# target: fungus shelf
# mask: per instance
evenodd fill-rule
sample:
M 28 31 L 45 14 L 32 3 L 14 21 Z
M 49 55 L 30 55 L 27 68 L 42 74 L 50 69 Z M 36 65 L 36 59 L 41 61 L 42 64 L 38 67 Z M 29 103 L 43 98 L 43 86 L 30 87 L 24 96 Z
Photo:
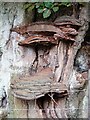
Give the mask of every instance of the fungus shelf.
M 11 31 L 19 33 L 19 34 L 24 36 L 26 37 L 24 41 L 20 41 L 18 44 L 22 46 L 32 45 L 33 43 L 33 45 L 38 44 L 45 44 L 43 45 L 50 44 L 56 44 L 54 45 L 58 44 L 59 39 L 60 40 L 71 41 L 75 42 L 75 38 L 78 34 L 78 30 L 81 25 L 79 20 L 73 18 L 69 16 L 62 16 L 64 17 L 57 18 L 53 23 L 51 22 L 52 23 L 46 22 L 37 22 L 29 24 L 29 25 L 17 27 L 11 29 Z
M 39 72 L 34 75 L 22 78 L 23 77 L 15 78 L 11 84 L 12 94 L 16 97 L 22 99 L 28 100 L 32 100 L 40 98 L 46 95 L 46 94 L 53 93 L 54 95 L 59 94 L 57 95 L 61 96 L 59 95 L 64 96 L 68 95 L 67 87 L 64 84 L 57 82 L 54 81 L 53 78 L 52 70 L 50 68 L 46 68 Z

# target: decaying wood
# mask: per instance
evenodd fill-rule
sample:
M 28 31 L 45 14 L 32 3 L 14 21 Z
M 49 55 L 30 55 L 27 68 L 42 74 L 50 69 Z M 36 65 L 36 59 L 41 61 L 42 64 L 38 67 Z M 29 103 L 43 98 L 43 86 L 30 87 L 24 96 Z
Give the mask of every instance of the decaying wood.
M 49 22 L 36 22 L 28 25 L 20 26 L 21 27 L 18 26 L 14 28 L 13 28 L 10 30 L 18 33 L 22 35 L 28 32 L 32 31 L 36 32 L 37 30 L 38 32 L 41 31 L 47 32 L 45 31 L 51 32 L 49 31 L 57 33 L 55 32 L 62 32 L 55 26 L 69 25 L 82 26 L 81 22 L 79 22 L 81 21 L 70 16 L 63 16 L 58 18 L 53 22 L 55 23 Z
M 67 40 L 75 41 L 75 39 L 73 37 L 69 36 L 62 34 L 64 35 L 60 34 L 54 34 L 55 39 L 58 40 L 56 39 L 61 40 L 59 39 L 63 40 L 64 38 L 65 42 Z
M 20 42 L 19 45 L 29 45 L 31 44 L 43 42 L 43 44 L 47 41 L 51 41 L 48 43 L 52 43 L 61 40 L 63 41 L 58 42 L 59 45 L 57 45 L 52 48 L 48 50 L 43 48 L 41 49 L 37 48 L 37 56 L 36 54 L 37 59 L 32 65 L 32 70 L 33 68 L 38 71 L 40 71 L 36 73 L 31 76 L 19 77 L 15 78 L 15 80 L 11 82 L 11 86 L 12 92 L 14 96 L 23 100 L 24 98 L 26 101 L 30 100 L 28 103 L 30 110 L 35 99 L 41 101 L 40 108 L 39 107 L 37 111 L 38 111 L 43 108 L 44 112 L 42 115 L 46 118 L 67 118 L 67 117 L 69 113 L 66 112 L 66 101 L 65 96 L 67 96 L 68 92 L 69 83 L 70 75 L 71 75 L 73 70 L 73 66 L 76 54 L 81 45 L 81 44 L 84 40 L 84 37 L 86 32 L 88 28 L 88 24 L 86 14 L 86 8 L 84 8 L 80 11 L 81 13 L 79 17 L 80 19 L 81 17 L 81 23 L 79 19 L 72 18 L 71 16 L 67 17 L 59 18 L 53 23 L 33 23 L 27 26 L 23 26 L 11 29 L 14 31 L 22 35 L 27 34 L 28 34 L 25 40 Z M 85 76 L 87 76 L 86 73 L 82 73 L 82 75 L 78 74 L 76 77 L 77 81 L 83 85 L 84 85 L 85 81 Z M 53 67 L 53 72 L 50 68 L 49 70 L 45 69 L 41 71 L 40 72 L 41 68 L 45 68 L 46 66 Z M 64 40 L 69 40 L 74 41 L 73 44 L 70 42 L 65 42 Z M 27 115 L 31 116 L 28 110 Z M 34 66 L 35 62 L 37 62 L 37 66 Z M 52 41 L 49 37 L 53 38 Z M 43 63 L 44 64 L 46 65 L 44 67 Z M 79 88 L 81 87 L 83 86 L 79 86 Z M 49 99 L 46 97 L 47 95 Z
M 29 100 L 31 100 L 39 98 L 45 95 L 45 94 L 52 93 L 62 94 L 64 95 L 62 96 L 67 95 L 67 88 L 64 84 L 56 82 L 53 79 L 53 74 L 52 74 L 50 69 L 47 68 L 47 69 L 44 70 L 46 71 L 42 70 L 39 74 L 39 72 L 32 76 L 23 78 L 17 78 L 17 80 L 15 80 L 11 83 L 11 87 L 13 91 L 14 96 L 18 98 Z
M 69 18 L 71 17 L 69 16 L 64 16 L 58 19 L 56 19 L 54 23 L 44 22 L 38 22 L 30 24 L 27 26 L 16 27 L 11 29 L 11 31 L 17 32 L 18 33 L 22 35 L 27 34 L 28 34 L 27 37 L 29 38 L 27 38 L 23 41 L 20 42 L 19 45 L 28 45 L 38 43 L 44 43 L 42 44 L 46 43 L 57 44 L 57 39 L 58 41 L 62 39 L 67 40 L 75 41 L 75 36 L 79 35 L 78 34 L 78 30 L 77 32 L 76 28 L 72 27 L 71 25 L 80 27 L 81 25 L 79 21 L 79 20 Z M 48 33 L 47 35 L 45 34 Z M 50 37 L 51 36 L 53 37 Z
M 36 23 L 38 22 L 27 25 L 29 26 L 24 26 L 12 28 L 11 31 L 17 32 L 18 33 L 22 35 L 26 33 L 33 32 L 51 32 L 58 33 L 62 31 L 57 27 L 53 25 L 55 24 L 50 23 L 52 24 L 49 23 L 43 22 L 40 22 Z
M 24 88 L 23 84 L 21 88 L 21 85 L 15 86 L 16 88 L 13 87 L 13 92 L 14 96 L 21 99 L 30 100 L 37 99 L 46 95 L 47 94 L 52 93 L 56 94 L 55 93 L 59 94 L 63 94 L 63 96 L 67 96 L 68 94 L 67 93 L 67 89 L 65 85 L 59 83 L 55 83 L 54 82 L 55 86 L 53 86 L 52 82 L 50 86 L 50 83 L 49 83 L 45 85 L 42 85 L 41 83 L 39 84 L 32 84 L 29 86 L 28 84 L 28 88 L 26 85 Z
M 73 36 L 78 34 L 78 33 L 74 28 L 70 28 L 68 25 L 68 27 L 62 26 L 60 26 L 60 29 L 64 32 L 69 35 L 73 35 Z
M 69 16 L 59 16 L 61 17 L 56 18 L 55 22 L 54 20 L 55 25 L 71 25 L 78 26 L 82 26 L 81 21 L 79 19 L 75 19 L 75 17 Z
M 53 80 L 53 73 L 51 68 L 47 68 L 43 69 L 40 71 L 36 73 L 31 76 L 27 76 L 23 77 L 23 81 L 22 78 L 22 76 L 16 77 L 12 79 L 14 80 L 10 83 L 13 84 L 21 82 L 25 82 L 28 81 L 29 83 L 28 79 L 29 80 L 35 83 L 35 82 L 39 82 L 44 83 L 42 82 L 47 83 L 47 81 L 51 80 L 49 81 Z M 43 79 L 42 80 L 42 78 L 43 78 Z M 47 79 L 46 80 L 46 78 L 47 78 Z
M 57 44 L 58 42 L 58 41 L 54 39 L 55 38 L 48 36 L 50 37 L 38 35 L 34 35 L 32 36 L 31 36 L 24 40 L 18 43 L 18 44 L 22 46 L 27 45 L 34 44 L 32 43 L 36 44 L 35 43 L 45 44 L 49 43 L 53 44 Z

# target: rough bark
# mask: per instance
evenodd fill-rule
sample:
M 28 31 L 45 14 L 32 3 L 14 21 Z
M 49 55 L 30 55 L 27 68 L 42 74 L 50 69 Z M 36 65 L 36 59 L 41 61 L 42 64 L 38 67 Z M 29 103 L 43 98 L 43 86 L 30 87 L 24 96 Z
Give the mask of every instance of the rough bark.
M 79 20 L 81 20 L 81 25 L 79 29 L 78 30 L 78 35 L 76 34 L 74 35 L 77 35 L 74 42 L 73 43 L 64 41 L 59 41 L 59 44 L 55 46 L 51 47 L 49 47 L 45 46 L 45 48 L 40 46 L 38 47 L 37 45 L 36 50 L 36 59 L 35 60 L 32 67 L 36 70 L 36 72 L 46 67 L 51 67 L 53 71 L 54 75 L 54 81 L 60 82 L 66 85 L 67 86 L 69 91 L 68 92 L 70 91 L 69 96 L 67 97 L 64 96 L 63 92 L 58 96 L 56 95 L 55 90 L 56 89 L 59 87 L 60 87 L 59 91 L 64 88 L 57 85 L 56 84 L 57 88 L 54 88 L 53 84 L 53 81 L 51 81 L 50 86 L 45 89 L 44 88 L 41 88 L 41 92 L 42 90 L 44 94 L 41 94 L 39 89 L 38 86 L 36 91 L 39 90 L 39 96 L 37 94 L 36 101 L 36 105 L 38 100 L 39 104 L 41 107 L 42 108 L 38 108 L 35 106 L 37 110 L 41 109 L 42 117 L 44 111 L 44 117 L 49 118 L 67 118 L 68 116 L 69 106 L 66 107 L 65 103 L 67 98 L 71 97 L 76 92 L 72 93 L 71 91 L 69 83 L 70 76 L 73 70 L 73 66 L 75 57 L 78 50 L 81 46 L 81 44 L 84 40 L 84 37 L 86 32 L 88 28 L 87 13 L 87 8 L 86 6 L 81 9 L 79 17 Z M 30 26 L 24 27 L 25 29 L 26 30 L 22 32 L 22 26 L 20 32 L 20 28 L 11 29 L 19 33 L 23 34 L 26 32 L 26 33 L 33 32 L 52 32 L 57 34 L 58 33 L 59 40 L 64 38 L 62 34 L 62 30 L 63 31 L 67 34 L 70 32 L 69 28 L 60 27 L 60 29 L 55 27 L 52 25 L 44 25 L 44 23 L 39 23 L 41 24 L 36 23 L 36 24 Z M 88 77 L 83 78 L 83 75 L 79 73 L 76 74 L 76 79 L 79 80 L 80 85 L 76 84 L 76 89 L 78 89 L 82 88 L 84 85 L 86 81 L 84 80 Z M 35 97 L 29 97 L 28 90 L 26 93 L 25 90 L 22 92 L 16 90 L 16 94 L 18 95 L 19 93 L 22 97 L 22 93 L 24 94 L 23 98 L 27 93 L 28 99 L 35 99 Z M 20 86 L 15 86 L 12 88 L 23 88 L 25 87 L 20 84 Z M 21 45 L 28 44 L 28 46 L 31 42 L 28 43 L 26 39 L 25 42 L 22 42 Z M 30 101 L 29 104 L 30 107 L 32 105 L 32 101 Z M 79 100 L 76 106 L 78 109 Z M 39 80 L 40 84 L 40 88 L 42 86 L 41 82 Z M 37 62 L 37 65 L 35 67 L 35 61 Z M 74 21 L 72 22 L 75 26 L 76 25 Z M 31 40 L 38 42 L 39 41 L 33 40 L 31 37 Z M 61 21 L 65 22 L 65 18 Z M 29 88 L 33 88 L 30 85 L 29 86 Z M 50 90 L 51 88 L 51 94 L 49 94 Z M 44 76 L 45 80 L 46 79 L 48 78 Z M 65 39 L 69 39 L 70 41 L 70 37 Z M 30 113 L 28 111 L 28 113 L 30 117 Z M 80 82 L 80 78 L 82 76 L 81 80 Z M 40 80 L 43 81 L 43 78 Z M 58 22 L 56 19 L 56 23 Z M 36 89 L 35 87 L 33 90 Z M 41 37 L 37 38 L 40 39 L 40 38 Z M 29 84 L 29 80 L 30 81 L 29 79 L 28 84 Z M 81 92 L 79 90 L 77 91 Z M 44 98 L 41 97 L 44 96 Z M 66 23 L 68 20 L 67 18 L 67 20 Z M 76 32 L 75 30 L 74 33 Z M 44 42 L 43 39 L 42 41 Z M 58 25 L 60 25 L 59 23 Z M 29 40 L 30 41 L 30 37 Z M 41 52 L 41 56 L 40 54 Z M 24 97 L 23 99 L 25 99 Z M 39 98 L 39 100 L 37 99 Z M 74 117 L 76 117 L 75 115 Z M 53 51 L 55 52 L 52 52 Z M 42 75 L 43 77 L 43 74 Z M 34 84 L 35 86 L 35 83 Z
M 10 94 L 9 98 L 10 102 L 13 101 L 10 105 L 10 109 L 13 109 L 13 117 L 18 118 L 71 118 L 84 117 L 84 119 L 87 115 L 84 116 L 83 113 L 85 113 L 85 106 L 87 106 L 88 105 L 83 105 L 83 102 L 88 103 L 84 101 L 87 100 L 87 96 L 88 92 L 87 87 L 87 72 L 88 68 L 86 66 L 88 66 L 87 62 L 84 70 L 83 64 L 85 65 L 85 63 L 82 63 L 80 67 L 81 67 L 81 70 L 78 70 L 77 64 L 80 65 L 79 62 L 80 62 L 79 58 L 80 58 L 78 51 L 80 51 L 80 54 L 80 55 L 84 53 L 81 51 L 85 51 L 84 55 L 87 53 L 84 48 L 84 47 L 81 48 L 82 43 L 84 40 L 85 34 L 88 28 L 88 18 L 87 11 L 88 7 L 86 4 L 85 6 L 81 8 L 79 16 L 80 24 L 74 21 L 73 23 L 64 21 L 62 25 L 64 24 L 74 25 L 74 24 L 79 26 L 77 30 L 78 34 L 75 38 L 75 41 L 62 40 L 60 39 L 58 40 L 58 44 L 52 45 L 46 45 L 40 44 L 33 47 L 34 46 L 19 46 L 18 43 L 22 41 L 21 40 L 20 35 L 16 34 L 16 33 L 11 31 L 7 41 L 5 41 L 6 45 L 6 49 L 10 51 L 8 54 L 4 52 L 5 53 L 3 54 L 7 56 L 10 52 L 12 57 L 13 54 L 12 62 L 11 66 L 10 66 L 12 70 L 11 73 L 12 77 L 11 78 L 11 85 L 13 89 L 17 90 L 17 88 L 18 88 L 22 89 L 25 93 L 24 88 L 29 86 L 29 90 L 40 89 L 40 86 L 41 87 L 41 91 L 39 91 L 41 95 L 36 98 L 34 97 L 27 98 L 29 99 L 25 101 L 25 97 L 21 99 L 20 96 L 21 94 L 23 97 L 22 91 L 19 91 L 19 97 L 15 96 L 13 97 L 10 90 Z M 53 76 L 51 79 L 48 72 L 48 75 L 43 74 L 43 77 L 41 71 L 46 69 L 48 68 L 52 68 L 52 72 Z M 67 92 L 66 93 L 60 92 L 62 88 L 61 84 L 65 84 Z M 15 25 L 15 15 L 17 15 L 17 11 L 13 17 L 14 21 L 10 27 L 9 32 L 11 28 L 15 26 L 18 24 Z M 68 32 L 66 31 L 68 30 L 62 27 L 59 30 L 59 32 L 64 31 Z M 50 81 L 50 86 L 49 86 L 43 83 L 47 81 Z M 30 95 L 30 91 L 26 90 L 27 96 Z M 57 26 L 61 25 L 56 20 Z M 59 83 L 54 86 L 53 87 L 53 83 Z M 35 83 L 39 87 L 35 88 Z M 55 91 L 58 87 L 59 92 Z M 37 34 L 38 33 L 34 28 L 33 32 L 34 30 Z M 90 58 L 85 56 L 86 59 Z M 87 50 L 88 52 L 89 50 L 89 46 Z M 26 86 L 25 85 L 20 83 L 25 83 Z M 25 38 L 28 37 L 26 34 Z M 28 27 L 28 32 L 30 31 Z M 28 40 L 31 40 L 31 38 L 29 35 L 30 39 Z M 42 94 L 42 90 L 44 90 L 43 93 Z M 28 79 L 25 77 L 28 76 Z M 57 36 L 55 37 L 59 37 L 61 36 Z M 67 97 L 67 93 L 68 91 L 68 95 Z M 44 86 L 44 89 L 43 88 L 42 86 Z M 53 31 L 56 32 L 56 30 Z M 45 42 L 44 39 L 43 42 Z M 82 68 L 83 67 L 84 71 Z M 31 84 L 30 82 L 31 79 Z M 37 84 L 39 83 L 40 85 Z

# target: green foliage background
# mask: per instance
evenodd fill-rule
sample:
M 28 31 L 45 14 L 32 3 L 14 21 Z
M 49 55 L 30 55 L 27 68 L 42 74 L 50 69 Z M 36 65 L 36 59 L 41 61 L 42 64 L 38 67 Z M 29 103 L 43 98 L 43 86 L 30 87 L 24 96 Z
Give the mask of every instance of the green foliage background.
M 53 11 L 55 13 L 59 11 L 61 5 L 66 6 L 68 7 L 72 5 L 70 2 L 62 2 L 60 3 L 56 2 L 58 3 L 54 2 L 41 2 L 43 3 L 39 2 L 34 2 L 36 3 L 25 3 L 24 5 L 24 9 L 27 9 L 28 11 L 28 12 L 34 9 L 37 9 L 38 14 L 42 14 L 43 16 L 43 18 L 47 18 L 51 16 L 50 15 L 52 14 Z
M 36 2 L 28 3 L 28 2 L 24 4 L 24 9 L 28 11 L 28 12 L 34 9 L 36 9 L 38 14 L 42 14 L 43 18 L 45 18 L 45 19 L 49 17 L 50 17 L 53 12 L 55 13 L 59 11 L 61 6 L 64 6 L 69 7 L 73 5 L 73 2 L 70 2 L 70 0 L 63 0 L 63 2 Z M 81 2 L 77 2 L 81 5 L 85 4 L 82 2 Z

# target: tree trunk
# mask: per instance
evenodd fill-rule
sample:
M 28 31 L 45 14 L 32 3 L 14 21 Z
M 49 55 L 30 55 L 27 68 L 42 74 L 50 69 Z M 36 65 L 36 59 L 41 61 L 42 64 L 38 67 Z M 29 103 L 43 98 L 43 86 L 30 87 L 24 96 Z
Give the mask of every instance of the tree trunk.
M 89 52 L 90 48 L 89 44 L 87 40 L 87 36 L 85 37 L 86 32 L 89 28 L 88 13 L 88 5 L 86 4 L 85 6 L 81 7 L 78 20 L 80 20 L 81 24 L 81 25 L 78 30 L 77 28 L 78 35 L 76 36 L 74 41 L 70 41 L 63 39 L 59 39 L 57 44 L 52 45 L 51 40 L 49 44 L 50 45 L 43 45 L 43 43 L 34 47 L 32 46 L 19 46 L 18 43 L 22 39 L 20 35 L 12 31 L 11 32 L 8 40 L 6 43 L 6 49 L 13 52 L 13 60 L 11 68 L 13 72 L 10 71 L 12 76 L 10 82 L 11 89 L 9 90 L 10 94 L 8 98 L 10 102 L 9 109 L 13 109 L 12 112 L 10 110 L 10 115 L 7 116 L 9 117 L 24 118 L 87 118 L 88 114 L 86 114 L 86 110 L 87 112 L 88 113 L 88 104 L 87 106 L 88 97 L 87 99 L 88 93 L 88 71 L 90 66 L 89 63 L 90 56 Z M 37 93 L 32 92 L 36 95 L 34 97 L 32 93 L 30 93 L 30 88 L 34 90 L 35 89 Z M 11 29 L 15 26 L 13 22 L 10 28 L 10 29 Z M 51 71 L 47 71 L 47 67 L 51 69 Z M 50 82 L 50 85 L 45 85 Z M 30 87 L 26 92 L 27 87 Z M 38 93 L 38 89 L 42 90 L 40 91 Z M 24 90 L 25 85 L 27 85 L 25 89 Z M 16 12 L 14 18 L 17 14 Z M 62 86 L 65 85 L 65 88 Z M 54 83 L 56 83 L 55 87 Z M 36 87 L 33 85 L 37 85 Z M 30 41 L 29 44 L 31 44 Z M 23 96 L 26 95 L 26 97 Z M 20 68 L 20 73 L 19 71 Z M 17 90 L 20 89 L 19 91 Z M 58 88 L 58 93 L 57 91 Z M 13 96 L 12 94 L 13 91 Z M 38 86 L 39 83 L 39 87 Z

